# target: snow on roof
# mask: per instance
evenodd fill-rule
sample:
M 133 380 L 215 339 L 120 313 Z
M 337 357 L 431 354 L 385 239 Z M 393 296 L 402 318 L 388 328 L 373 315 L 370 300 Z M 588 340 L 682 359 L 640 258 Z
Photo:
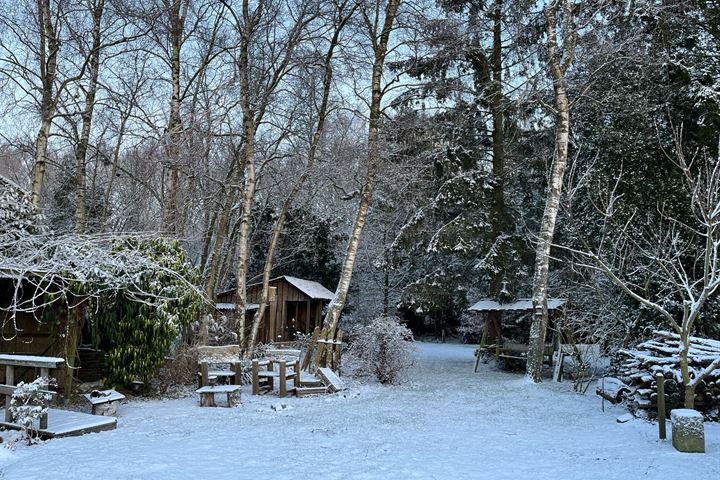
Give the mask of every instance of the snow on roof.
M 270 280 L 271 283 L 284 279 L 289 283 L 313 299 L 319 299 L 332 300 L 334 297 L 334 293 L 326 288 L 318 282 L 299 278 L 285 275 L 287 276 L 276 277 Z M 218 296 L 221 296 L 235 293 L 235 288 L 218 293 Z M 255 287 L 263 283 L 253 283 L 247 287 Z
M 236 308 L 236 304 L 234 303 L 216 303 L 216 309 L 219 310 L 235 310 Z M 246 311 L 250 311 L 259 309 L 259 304 L 251 303 L 246 305 Z
M 334 293 L 329 290 L 319 283 L 314 281 L 288 276 L 282 277 L 283 278 L 298 289 L 313 299 L 321 299 L 332 300 L 334 297 Z
M 512 303 L 502 304 L 494 300 L 488 299 L 482 299 L 470 307 L 469 310 L 476 311 L 525 311 L 533 309 L 532 300 L 525 298 Z M 551 298 L 548 301 L 548 309 L 551 310 L 556 309 L 565 304 L 567 299 Z

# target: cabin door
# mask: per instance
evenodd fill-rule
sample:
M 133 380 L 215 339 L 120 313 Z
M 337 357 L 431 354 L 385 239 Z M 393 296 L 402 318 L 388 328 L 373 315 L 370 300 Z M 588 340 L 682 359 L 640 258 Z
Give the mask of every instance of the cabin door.
M 309 329 L 308 318 L 308 307 L 309 302 L 305 301 L 287 301 L 286 309 L 287 315 L 283 337 L 283 341 L 290 341 L 294 339 L 296 332 L 306 333 Z

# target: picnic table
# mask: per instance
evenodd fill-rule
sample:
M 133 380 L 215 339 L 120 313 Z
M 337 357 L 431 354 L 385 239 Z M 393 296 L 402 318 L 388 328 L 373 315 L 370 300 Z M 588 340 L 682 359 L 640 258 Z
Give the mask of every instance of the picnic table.
M 5 366 L 5 384 L 0 385 L 0 394 L 5 395 L 5 422 L 11 423 L 13 419 L 10 410 L 10 406 L 11 398 L 17 386 L 15 382 L 15 367 L 26 367 L 38 369 L 41 377 L 49 378 L 49 370 L 61 367 L 65 362 L 64 358 L 27 355 L 4 354 L 0 354 L 0 367 Z M 43 416 L 40 421 L 40 428 L 47 428 L 47 416 Z

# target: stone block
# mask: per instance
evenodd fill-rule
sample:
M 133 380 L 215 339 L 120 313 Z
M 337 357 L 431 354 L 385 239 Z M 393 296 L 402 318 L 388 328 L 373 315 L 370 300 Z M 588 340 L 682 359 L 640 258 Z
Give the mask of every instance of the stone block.
M 672 435 L 672 443 L 674 448 L 680 452 L 695 453 L 705 453 L 704 427 L 703 418 L 702 414 L 695 410 L 689 409 L 675 409 L 671 411 Z

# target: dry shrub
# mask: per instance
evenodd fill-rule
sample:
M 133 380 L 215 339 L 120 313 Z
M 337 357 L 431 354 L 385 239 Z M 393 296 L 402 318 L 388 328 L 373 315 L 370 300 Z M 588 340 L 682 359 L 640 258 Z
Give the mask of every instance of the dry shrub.
M 198 381 L 198 352 L 196 348 L 182 343 L 168 359 L 165 364 L 157 373 L 154 380 L 160 393 L 163 394 L 170 392 L 184 386 L 196 385 Z
M 353 375 L 361 377 L 373 377 L 383 384 L 396 384 L 402 381 L 406 370 L 413 365 L 413 357 L 414 349 L 412 332 L 395 317 L 379 317 L 370 323 L 355 330 L 351 336 L 351 343 L 346 364 Z

